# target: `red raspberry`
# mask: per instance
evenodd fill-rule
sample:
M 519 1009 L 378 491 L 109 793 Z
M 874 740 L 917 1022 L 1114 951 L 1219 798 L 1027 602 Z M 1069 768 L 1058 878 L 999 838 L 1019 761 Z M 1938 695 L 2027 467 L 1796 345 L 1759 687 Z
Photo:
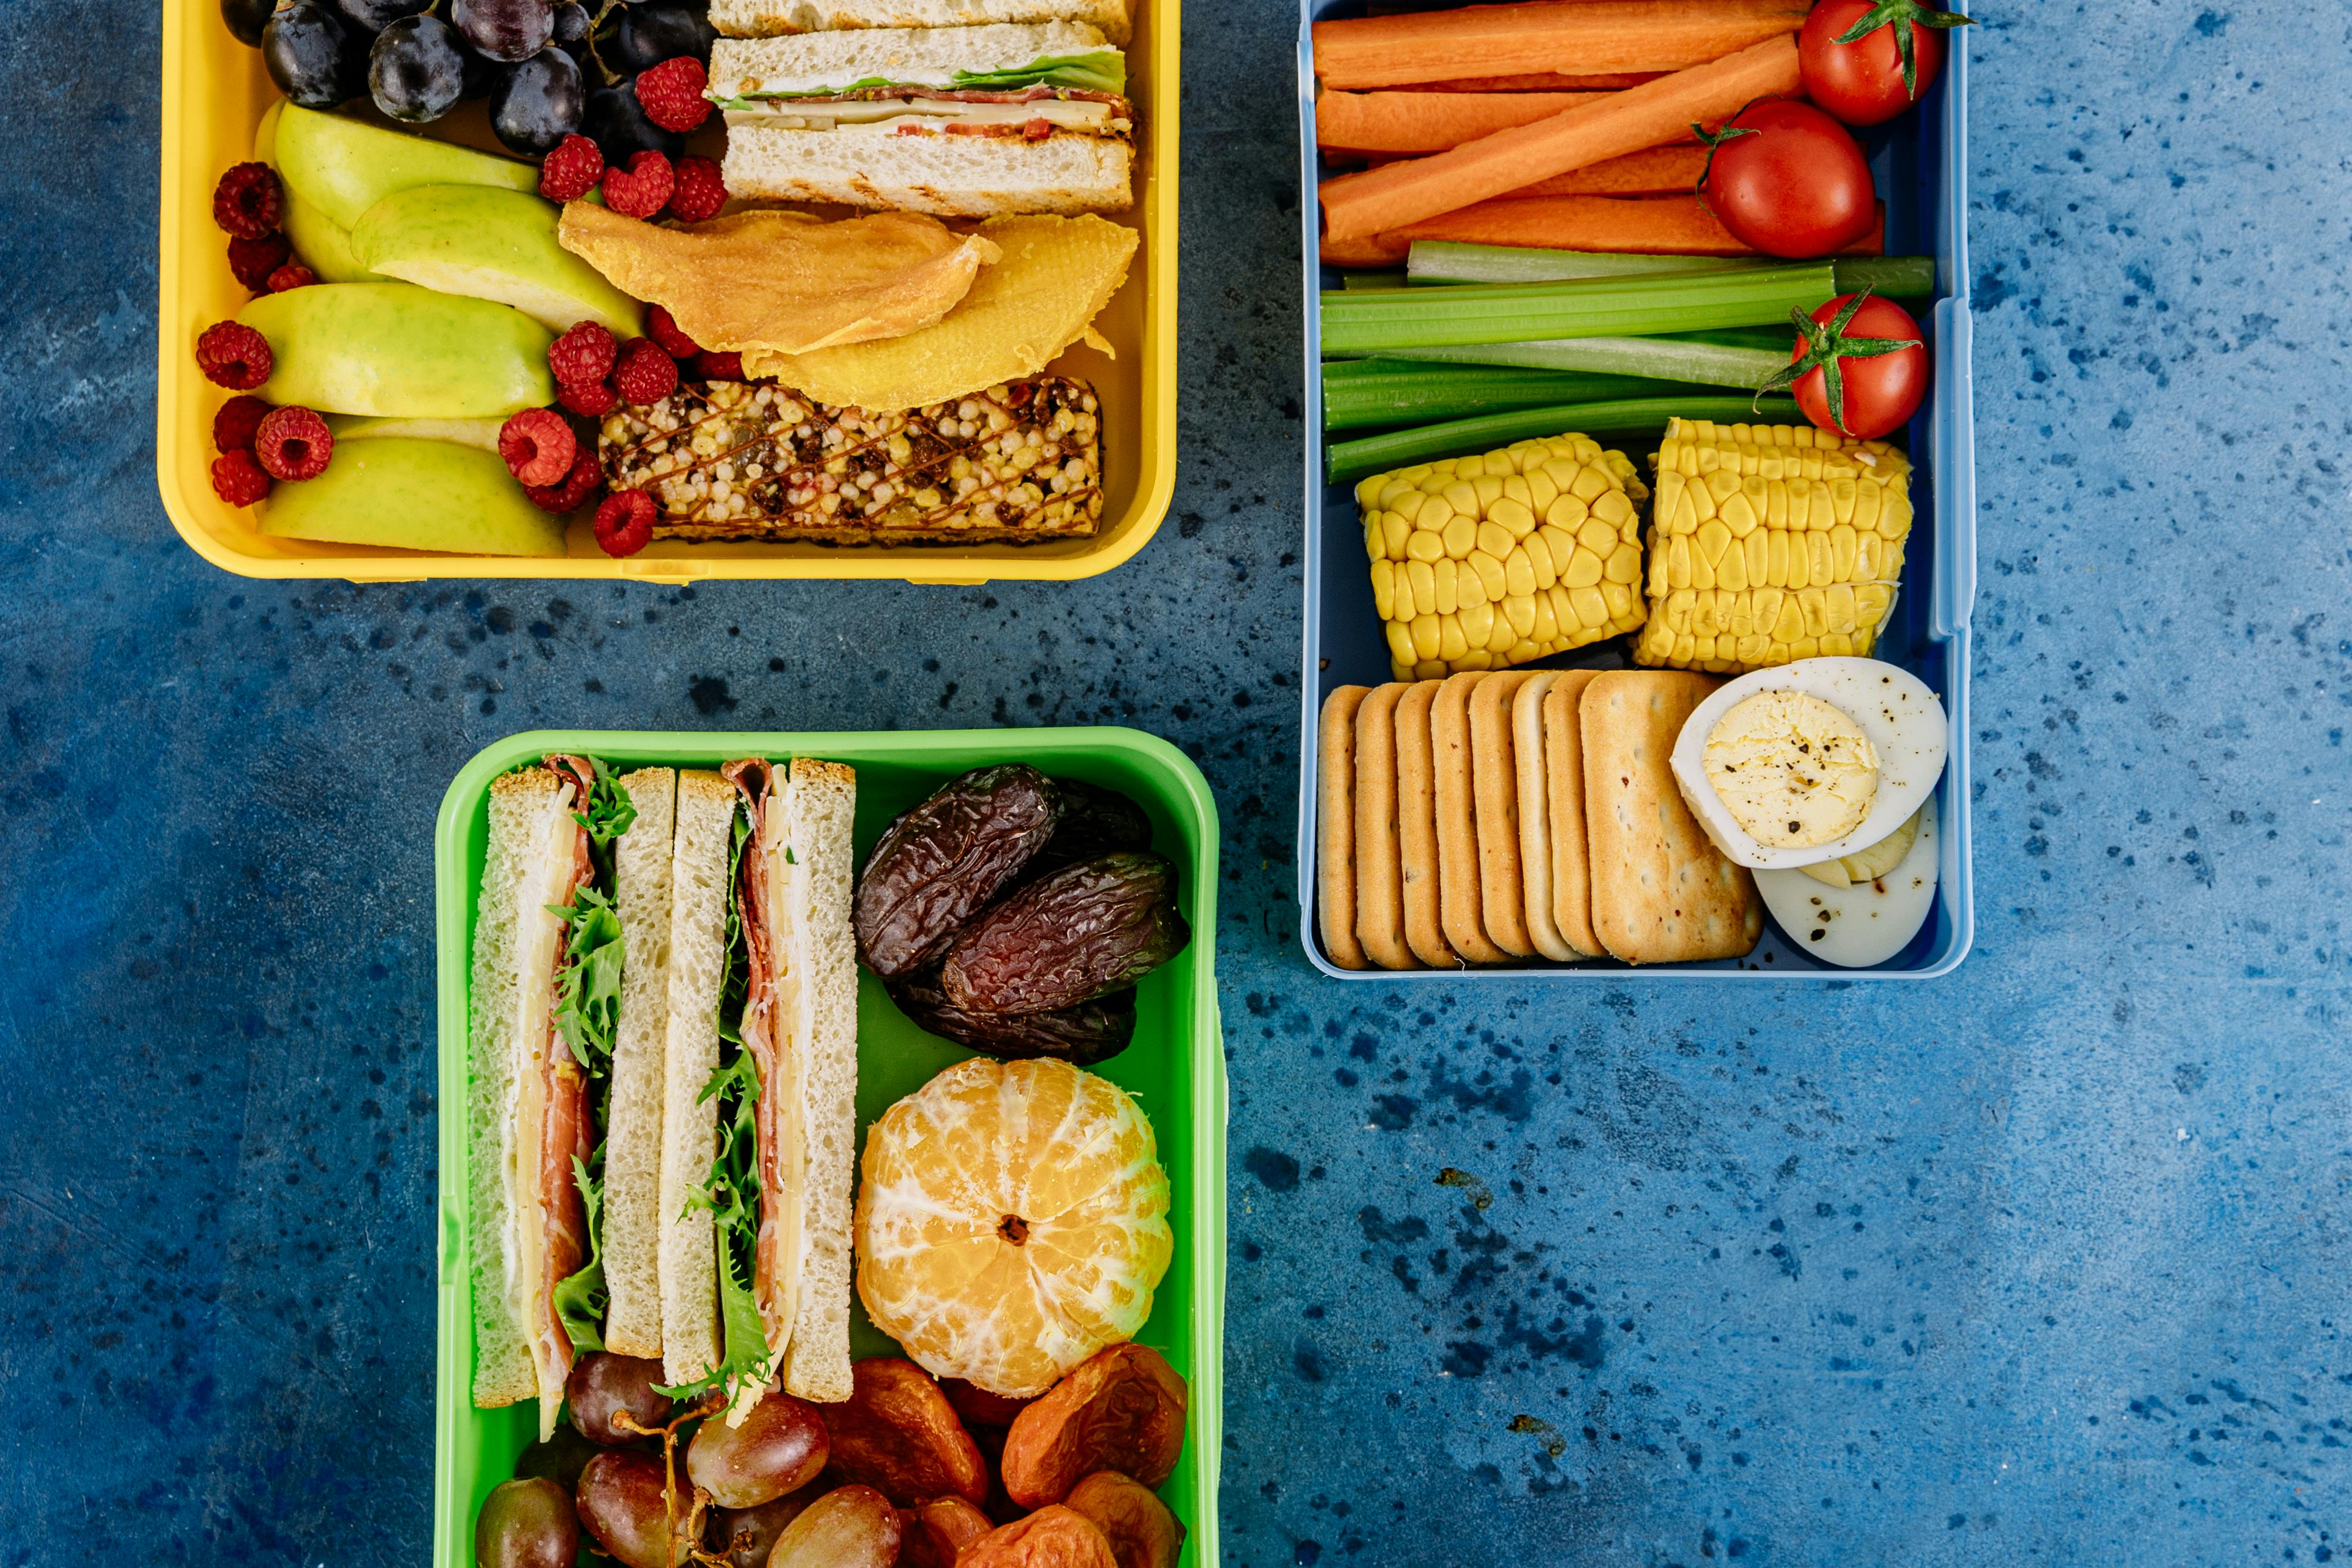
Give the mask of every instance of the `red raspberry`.
M 651 539 L 656 511 L 653 499 L 643 490 L 624 490 L 614 493 L 599 505 L 592 525 L 597 543 L 607 554 L 617 557 L 632 555 L 645 548 Z
M 255 433 L 262 420 L 271 412 L 271 405 L 257 397 L 241 395 L 229 399 L 216 413 L 213 427 L 213 434 L 216 449 L 219 453 L 250 452 L 254 444 Z
M 316 284 L 318 280 L 314 273 L 305 266 L 290 263 L 275 269 L 267 279 L 267 292 L 278 293 L 299 287 Z
M 255 390 L 267 382 L 274 362 L 269 344 L 257 330 L 236 321 L 225 321 L 209 328 L 200 336 L 196 347 L 197 362 L 205 376 L 215 383 L 241 392 Z
M 211 465 L 211 482 L 215 494 L 223 502 L 234 507 L 248 507 L 267 497 L 270 488 L 270 479 L 257 464 L 250 452 L 240 450 L 221 455 Z
M 576 133 L 565 135 L 556 148 L 548 154 L 542 163 L 540 183 L 541 193 L 551 201 L 566 202 L 583 197 L 595 187 L 606 166 L 597 143 L 589 138 Z
M 260 238 L 232 238 L 228 245 L 228 259 L 234 275 L 244 287 L 257 292 L 266 290 L 271 275 L 289 262 L 291 255 L 290 245 L 282 235 L 273 234 Z
M 614 385 L 622 400 L 633 405 L 644 406 L 657 402 L 675 390 L 679 380 L 676 361 L 651 339 L 634 340 L 623 350 L 614 375 Z
M 290 404 L 274 410 L 261 421 L 256 432 L 255 456 L 263 469 L 272 477 L 289 482 L 313 479 L 325 471 L 331 456 L 334 438 L 322 417 L 310 409 Z
M 249 161 L 228 169 L 216 186 L 212 208 L 215 225 L 233 236 L 250 240 L 264 238 L 275 233 L 282 223 L 284 209 L 283 189 L 275 172 L 266 163 Z
M 717 216 L 729 198 L 719 163 L 708 158 L 688 155 L 677 160 L 674 172 L 675 188 L 668 205 L 671 215 L 682 222 L 698 223 Z
M 603 382 L 613 372 L 618 345 L 611 331 L 598 323 L 583 319 L 556 338 L 549 350 L 549 364 L 559 387 Z
M 560 485 L 542 486 L 524 486 L 525 493 L 533 505 L 545 511 L 557 514 L 568 513 L 584 504 L 602 489 L 604 477 L 597 453 L 583 446 L 577 453 L 572 467 Z
M 603 177 L 603 186 L 607 206 L 623 215 L 643 219 L 652 219 L 668 203 L 674 188 L 674 173 L 669 161 L 662 152 L 647 150 L 631 154 L 625 170 L 607 166 Z
M 702 63 L 692 56 L 682 56 L 661 62 L 636 76 L 635 91 L 646 118 L 664 129 L 686 133 L 698 128 L 709 116 L 713 105 L 703 95 L 708 75 Z
M 696 358 L 695 371 L 698 378 L 704 381 L 727 381 L 739 382 L 745 379 L 740 351 L 719 352 L 705 350 Z
M 572 466 L 578 444 L 571 426 L 559 413 L 546 407 L 522 410 L 508 419 L 499 435 L 499 451 L 515 478 L 526 486 L 549 486 L 562 481 Z
M 559 387 L 558 401 L 566 410 L 593 419 L 601 419 L 619 406 L 621 400 L 610 378 L 604 380 L 567 383 Z
M 694 358 L 703 352 L 702 347 L 681 330 L 667 308 L 658 304 L 652 304 L 648 311 L 648 336 L 675 359 L 684 360 Z

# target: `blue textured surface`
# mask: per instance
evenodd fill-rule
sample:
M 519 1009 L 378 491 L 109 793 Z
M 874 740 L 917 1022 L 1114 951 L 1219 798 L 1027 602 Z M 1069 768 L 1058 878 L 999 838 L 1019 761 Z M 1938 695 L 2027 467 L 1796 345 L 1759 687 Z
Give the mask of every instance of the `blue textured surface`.
M 433 1127 L 429 825 L 446 779 L 486 738 L 531 725 L 835 727 L 1120 719 L 1174 736 L 1200 756 L 1228 823 L 1222 955 L 1234 1090 L 1225 1537 L 1235 1563 L 2325 1563 L 2346 1550 L 2352 1250 L 2352 898 L 2346 245 L 2352 29 L 2331 7 L 2050 5 L 1980 29 L 1972 112 L 1983 594 L 1977 608 L 1978 950 L 1954 978 L 1901 991 L 1812 986 L 1738 996 L 1634 978 L 1596 998 L 1347 991 L 1311 974 L 1294 945 L 1289 863 L 1297 617 L 1291 8 L 1195 2 L 1188 32 L 1184 471 L 1170 528 L 1124 570 L 1076 588 L 379 589 L 237 582 L 198 562 L 168 528 L 151 476 L 154 23 L 144 6 L 20 0 L 0 11 L 10 386 L 0 478 L 0 1382 L 9 1404 L 0 1562 L 417 1563 L 428 1531 Z

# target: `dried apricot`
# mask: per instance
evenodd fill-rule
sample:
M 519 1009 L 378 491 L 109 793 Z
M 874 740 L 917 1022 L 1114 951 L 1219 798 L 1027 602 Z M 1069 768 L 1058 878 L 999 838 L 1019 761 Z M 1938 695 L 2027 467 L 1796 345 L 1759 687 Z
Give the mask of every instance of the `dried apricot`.
M 831 1466 L 844 1479 L 875 1488 L 900 1508 L 916 1508 L 939 1497 L 955 1495 L 977 1505 L 987 1496 L 988 1475 L 981 1452 L 932 1375 L 910 1361 L 877 1356 L 853 1364 L 853 1391 L 847 1402 L 820 1406 L 829 1436 Z
M 967 1428 L 1007 1427 L 1030 1401 L 1002 1396 L 984 1389 L 965 1379 L 950 1377 L 940 1379 L 940 1385 Z
M 1052 1389 L 1022 1411 L 1009 1430 L 1001 1465 L 1005 1489 L 1015 1501 L 1033 1508 L 1064 1500 L 1081 1479 L 1098 1470 L 1115 1469 L 1155 1489 L 1173 1472 L 1183 1441 L 1188 1395 L 1187 1384 L 1155 1350 L 1132 1343 L 1108 1347 L 1070 1371 Z
M 1120 1568 L 1176 1568 L 1186 1531 L 1183 1526 L 1153 1491 L 1121 1473 L 1106 1469 L 1085 1478 L 1069 1494 L 1065 1505 L 1090 1519 L 1104 1532 Z
M 905 1532 L 901 1545 L 900 1568 L 954 1568 L 963 1548 L 989 1533 L 996 1526 L 988 1515 L 959 1495 L 934 1500 L 919 1510 L 901 1512 Z
M 1120 1568 L 1108 1540 L 1091 1521 L 1066 1506 L 1047 1506 L 1013 1522 L 1001 1526 L 963 1549 L 955 1568 Z

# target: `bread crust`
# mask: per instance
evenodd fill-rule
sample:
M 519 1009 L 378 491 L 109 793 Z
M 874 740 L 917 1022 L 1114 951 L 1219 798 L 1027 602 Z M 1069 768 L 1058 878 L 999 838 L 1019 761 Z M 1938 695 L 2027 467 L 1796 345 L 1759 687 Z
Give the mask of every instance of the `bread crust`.
M 843 204 L 865 209 L 913 211 L 941 216 L 988 217 L 1019 214 L 1072 215 L 1125 211 L 1132 206 L 1132 147 L 1120 139 L 1060 131 L 1034 142 L 1016 137 L 925 134 L 903 136 L 850 130 L 810 131 L 739 120 L 730 124 L 722 170 L 728 192 L 740 198 Z

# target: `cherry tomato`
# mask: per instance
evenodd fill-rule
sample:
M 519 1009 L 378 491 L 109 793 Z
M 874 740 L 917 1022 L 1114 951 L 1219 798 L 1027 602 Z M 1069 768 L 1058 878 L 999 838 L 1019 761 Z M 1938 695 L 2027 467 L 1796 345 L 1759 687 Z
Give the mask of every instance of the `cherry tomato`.
M 1816 107 L 1790 100 L 1764 99 L 1749 105 L 1726 123 L 1716 139 L 1699 192 L 1706 204 L 1738 240 L 1772 256 L 1809 259 L 1832 255 L 1864 238 L 1877 220 L 1873 181 L 1860 150 L 1845 129 Z
M 1800 316 L 1801 335 L 1792 350 L 1789 375 L 1799 407 L 1817 427 L 1857 439 L 1877 439 L 1903 426 L 1921 404 L 1929 385 L 1929 358 L 1917 323 L 1900 305 L 1866 294 L 1834 298 L 1813 311 L 1809 321 Z M 1833 414 L 1829 375 L 1833 366 L 1839 378 L 1837 410 Z
M 1851 126 L 1880 124 L 1908 109 L 1925 94 L 1941 68 L 1945 51 L 1944 29 L 1970 23 L 1958 14 L 1925 9 L 1915 0 L 1820 0 L 1802 26 L 1798 43 L 1805 96 L 1827 112 Z M 1864 34 L 1853 43 L 1840 41 L 1859 28 Z

